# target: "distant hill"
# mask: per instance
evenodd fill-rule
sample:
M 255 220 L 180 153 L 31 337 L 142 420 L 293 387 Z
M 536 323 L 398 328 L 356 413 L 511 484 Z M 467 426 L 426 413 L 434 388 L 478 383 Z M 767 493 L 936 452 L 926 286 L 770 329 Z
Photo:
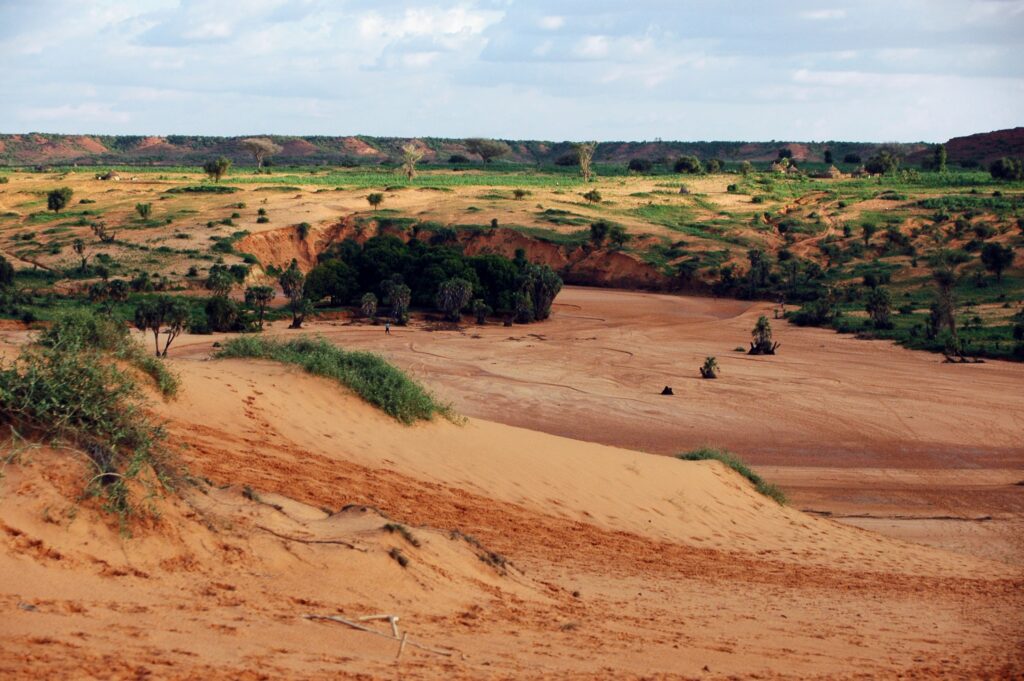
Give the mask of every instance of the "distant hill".
M 254 163 L 240 143 L 243 137 L 175 136 L 120 136 L 29 133 L 0 135 L 0 164 L 22 166 L 57 164 L 104 165 L 119 164 L 196 165 L 223 154 L 242 166 Z M 788 149 L 796 161 L 823 162 L 825 150 L 831 150 L 837 162 L 850 153 L 866 158 L 883 146 L 904 155 L 923 154 L 928 148 L 927 143 L 891 144 L 844 142 L 729 142 L 725 141 L 683 142 L 661 140 L 648 142 L 601 142 L 595 157 L 596 162 L 627 163 L 634 158 L 662 161 L 684 155 L 695 155 L 703 159 L 717 158 L 726 161 L 769 161 L 777 158 L 780 149 Z M 357 165 L 395 162 L 401 155 L 401 147 L 412 141 L 424 150 L 426 163 L 446 164 L 453 155 L 477 162 L 478 158 L 468 151 L 465 139 L 372 137 L 366 136 L 311 136 L 303 137 L 270 135 L 272 139 L 284 149 L 272 159 L 275 164 L 337 164 Z M 572 143 L 528 140 L 506 140 L 512 151 L 501 160 L 532 164 L 556 163 L 572 154 Z
M 946 143 L 948 159 L 953 162 L 959 162 L 964 160 L 977 161 L 986 165 L 992 161 L 1002 157 L 1024 158 L 1024 127 L 1014 128 L 953 138 Z

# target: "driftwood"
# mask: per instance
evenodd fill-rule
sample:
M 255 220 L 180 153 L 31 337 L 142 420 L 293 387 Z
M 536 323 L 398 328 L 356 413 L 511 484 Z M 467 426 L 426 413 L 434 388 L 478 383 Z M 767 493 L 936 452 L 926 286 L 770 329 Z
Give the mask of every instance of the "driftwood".
M 780 344 L 779 342 L 764 341 L 756 343 L 752 341 L 750 344 L 750 349 L 747 354 L 752 355 L 774 355 Z
M 435 648 L 421 644 L 408 640 L 408 632 L 404 632 L 402 637 L 387 634 L 365 626 L 357 622 L 346 619 L 339 616 L 310 614 L 304 614 L 302 618 L 313 620 L 326 620 L 343 624 L 357 630 L 377 635 L 390 640 L 395 640 L 400 642 L 398 654 L 400 655 L 406 644 L 407 645 L 436 654 L 450 657 L 459 651 Z M 381 616 L 371 616 L 372 620 L 382 618 Z M 397 616 L 383 616 L 386 617 L 393 617 L 397 621 Z

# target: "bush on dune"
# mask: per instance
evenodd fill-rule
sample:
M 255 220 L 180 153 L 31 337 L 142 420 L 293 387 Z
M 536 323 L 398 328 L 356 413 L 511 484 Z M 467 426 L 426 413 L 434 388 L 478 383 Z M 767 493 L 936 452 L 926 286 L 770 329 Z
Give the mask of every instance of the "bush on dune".
M 131 492 L 137 482 L 148 488 L 165 481 L 170 466 L 160 453 L 159 443 L 164 437 L 162 430 L 151 422 L 144 409 L 144 399 L 130 367 L 149 375 L 165 395 L 175 393 L 178 381 L 162 364 L 131 339 L 122 324 L 86 311 L 77 311 L 57 320 L 35 343 L 25 347 L 14 362 L 0 364 L 0 422 L 20 434 L 84 452 L 92 467 L 85 493 L 105 497 L 104 509 L 120 516 L 123 530 L 128 517 L 142 511 Z
M 439 403 L 425 388 L 379 356 L 368 352 L 352 352 L 343 350 L 322 339 L 299 338 L 283 342 L 257 337 L 240 337 L 228 341 L 216 355 L 217 358 L 252 358 L 265 359 L 297 365 L 309 373 L 332 379 L 349 388 L 360 397 L 402 423 L 410 424 L 420 420 L 430 420 L 436 415 L 453 418 L 453 413 L 449 406 Z
M 735 455 L 725 450 L 708 447 L 702 447 L 676 456 L 680 459 L 689 461 L 716 460 L 728 466 L 751 482 L 758 492 L 774 500 L 781 505 L 786 504 L 786 498 L 782 490 L 772 484 L 767 482 L 751 469 Z

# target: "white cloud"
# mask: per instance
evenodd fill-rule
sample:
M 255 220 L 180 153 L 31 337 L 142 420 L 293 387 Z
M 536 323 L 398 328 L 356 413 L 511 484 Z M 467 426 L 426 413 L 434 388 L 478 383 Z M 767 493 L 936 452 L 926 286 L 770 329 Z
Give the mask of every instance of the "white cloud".
M 110 105 L 97 103 L 84 103 L 76 105 L 64 105 L 49 107 L 21 109 L 20 118 L 30 121 L 40 121 L 103 122 L 125 123 L 131 120 L 131 116 L 127 113 L 114 111 Z
M 565 23 L 564 17 L 558 16 L 543 16 L 538 22 L 539 27 L 545 30 L 556 30 L 562 27 Z
M 848 12 L 844 9 L 817 9 L 801 12 L 799 16 L 804 19 L 816 21 L 825 21 L 846 19 Z
M 609 45 L 607 37 L 600 35 L 592 35 L 586 37 L 579 41 L 574 49 L 574 53 L 580 57 L 592 59 L 597 59 L 607 56 L 609 49 Z

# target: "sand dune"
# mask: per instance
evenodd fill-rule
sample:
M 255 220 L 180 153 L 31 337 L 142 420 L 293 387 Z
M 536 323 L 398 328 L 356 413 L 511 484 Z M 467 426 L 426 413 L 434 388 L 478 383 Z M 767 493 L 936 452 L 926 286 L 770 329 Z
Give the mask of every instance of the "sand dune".
M 1024 669 L 1021 641 L 1024 583 L 1018 570 L 1001 563 L 904 543 L 776 505 L 717 462 L 685 462 L 474 419 L 460 426 L 445 421 L 403 428 L 327 381 L 278 364 L 186 356 L 173 361 L 185 384 L 179 400 L 157 406 L 193 475 L 210 481 L 185 489 L 183 500 L 156 500 L 162 519 L 125 540 L 86 504 L 73 519 L 66 516 L 81 476 L 62 454 L 37 449 L 10 470 L 1 490 L 4 511 L 0 576 L 5 615 L 0 646 L 0 670 L 6 677 L 84 675 L 112 678 L 137 677 L 142 669 L 162 678 L 384 678 L 714 678 L 738 674 L 785 677 L 1013 675 Z M 395 662 L 395 641 L 300 617 L 310 611 L 359 615 L 392 611 L 417 641 L 458 651 L 452 658 L 412 648 Z M 382 528 L 386 522 L 403 522 L 420 546 Z M 388 553 L 393 548 L 409 559 L 405 569 Z

